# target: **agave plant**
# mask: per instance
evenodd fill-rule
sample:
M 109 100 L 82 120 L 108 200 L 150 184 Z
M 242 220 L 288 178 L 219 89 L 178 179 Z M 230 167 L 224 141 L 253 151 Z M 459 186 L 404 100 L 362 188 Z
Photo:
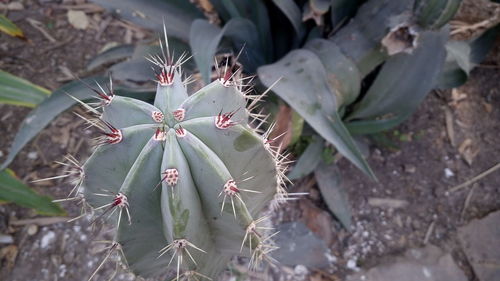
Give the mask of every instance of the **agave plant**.
M 119 252 L 123 262 L 136 275 L 146 278 L 159 276 L 168 280 L 195 277 L 208 279 L 216 277 L 233 255 L 250 256 L 250 265 L 256 267 L 263 261 L 273 261 L 269 254 L 274 248 L 266 215 L 258 217 L 269 202 L 273 208 L 289 199 L 285 187 L 285 158 L 281 156 L 268 138 L 269 132 L 259 132 L 261 116 L 251 110 L 264 95 L 253 95 L 246 83 L 246 78 L 237 78 L 236 73 L 227 65 L 218 70 L 219 78 L 191 95 L 188 95 L 186 86 L 192 79 L 184 77 L 181 67 L 187 58 L 184 54 L 175 60 L 170 52 L 168 42 L 162 45 L 163 56 L 152 55 L 149 59 L 155 66 L 157 89 L 153 104 L 130 98 L 115 95 L 110 85 L 105 91 L 100 85 L 93 90 L 98 101 L 96 107 L 80 102 L 95 118 L 83 118 L 103 133 L 96 140 L 97 148 L 83 166 L 71 158 L 71 164 L 79 179 L 67 200 L 83 200 L 96 216 L 93 223 L 103 219 L 115 225 L 116 231 L 107 258 L 114 251 Z

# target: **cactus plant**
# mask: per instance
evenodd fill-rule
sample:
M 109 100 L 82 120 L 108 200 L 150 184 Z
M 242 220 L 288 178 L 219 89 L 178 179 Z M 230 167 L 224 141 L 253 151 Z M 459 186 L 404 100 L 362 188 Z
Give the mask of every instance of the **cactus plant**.
M 116 225 L 116 231 L 110 251 L 118 249 L 131 271 L 142 277 L 160 276 L 169 280 L 193 276 L 201 278 L 215 277 L 233 255 L 248 255 L 254 267 L 262 260 L 273 260 L 267 254 L 274 249 L 265 223 L 266 217 L 257 216 L 272 199 L 276 205 L 287 199 L 284 183 L 284 160 L 267 139 L 268 133 L 261 135 L 248 122 L 249 118 L 261 119 L 248 109 L 255 106 L 263 95 L 250 95 L 242 79 L 236 79 L 238 71 L 226 65 L 218 70 L 220 78 L 189 96 L 185 87 L 190 79 L 183 79 L 181 66 L 185 59 L 184 54 L 174 61 L 166 40 L 164 57 L 152 56 L 149 60 L 160 70 L 156 73 L 157 89 L 154 105 L 131 98 L 114 95 L 112 87 L 93 89 L 99 101 L 97 108 L 84 106 L 99 118 L 86 121 L 102 130 L 102 135 L 97 138 L 97 149 L 82 166 L 74 165 L 81 177 L 75 192 L 82 194 L 85 201 L 95 212 L 102 212 L 97 216 Z

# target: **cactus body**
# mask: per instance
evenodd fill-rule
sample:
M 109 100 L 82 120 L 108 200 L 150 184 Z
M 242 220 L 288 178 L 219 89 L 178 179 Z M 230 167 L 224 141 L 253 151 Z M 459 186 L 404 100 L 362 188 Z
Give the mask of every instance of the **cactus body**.
M 95 209 L 105 211 L 104 218 L 113 213 L 110 219 L 117 227 L 115 245 L 122 249 L 124 261 L 135 274 L 144 277 L 160 276 L 168 279 L 192 276 L 215 277 L 233 255 L 248 255 L 255 262 L 264 257 L 272 248 L 258 224 L 264 221 L 256 216 L 278 192 L 278 198 L 283 198 L 279 156 L 270 148 L 266 138 L 257 134 L 248 124 L 247 96 L 242 92 L 241 85 L 227 74 L 227 69 L 222 77 L 189 96 L 181 74 L 180 63 L 168 65 L 169 57 L 155 62 L 161 67 L 154 105 L 130 98 L 115 96 L 111 93 L 100 93 L 102 110 L 99 121 L 105 125 L 105 132 L 97 149 L 83 166 L 83 178 L 84 195 L 86 202 Z

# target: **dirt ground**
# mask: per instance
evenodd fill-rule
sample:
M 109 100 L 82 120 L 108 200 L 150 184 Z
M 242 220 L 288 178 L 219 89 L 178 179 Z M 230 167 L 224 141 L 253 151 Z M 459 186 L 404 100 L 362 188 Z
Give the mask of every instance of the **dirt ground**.
M 330 267 L 322 270 L 309 269 L 310 277 L 301 280 L 344 280 L 345 276 L 359 269 L 375 265 L 383 258 L 401 253 L 407 249 L 432 244 L 450 252 L 471 281 L 477 280 L 457 241 L 456 229 L 475 218 L 480 218 L 500 208 L 500 173 L 494 173 L 469 186 L 454 192 L 449 189 L 477 175 L 498 163 L 500 156 L 500 144 L 498 137 L 500 130 L 500 96 L 498 85 L 500 58 L 500 44 L 497 44 L 484 63 L 473 71 L 467 84 L 452 91 L 433 91 L 411 118 L 402 125 L 376 139 L 371 137 L 369 163 L 378 177 L 378 182 L 371 181 L 344 159 L 339 161 L 340 168 L 353 212 L 353 229 L 345 230 L 334 218 L 324 203 L 312 177 L 297 182 L 292 191 L 308 191 L 310 195 L 286 207 L 279 216 L 280 222 L 302 221 L 328 244 L 335 258 Z M 52 90 L 70 79 L 69 72 L 81 75 L 87 61 L 107 44 L 139 41 L 148 35 L 102 13 L 93 11 L 91 7 L 80 4 L 85 1 L 64 1 L 63 5 L 50 1 L 23 1 L 24 9 L 17 11 L 9 11 L 9 17 L 24 30 L 29 43 L 0 34 L 0 68 Z M 93 243 L 92 240 L 106 240 L 110 232 L 91 230 L 88 217 L 71 223 L 66 223 L 67 218 L 41 218 L 28 210 L 8 204 L 0 206 L 0 233 L 13 235 L 14 244 L 0 244 L 0 280 L 11 281 L 46 280 L 87 280 L 102 259 L 105 245 Z M 89 137 L 92 133 L 69 111 L 59 117 L 20 153 L 10 166 L 24 182 L 55 175 L 60 168 L 53 164 L 68 152 L 83 160 L 90 155 Z M 15 133 L 29 109 L 0 104 L 0 162 L 4 160 Z M 58 198 L 64 198 L 71 188 L 70 184 L 61 181 L 29 184 L 41 193 Z M 90 25 L 81 31 L 69 25 L 66 14 L 69 9 L 86 10 Z M 107 280 L 115 270 L 115 263 L 108 262 L 94 280 Z M 477 23 L 477 14 L 464 10 L 457 19 Z M 79 206 L 71 202 L 62 204 L 71 216 L 79 215 Z M 134 280 L 133 276 L 120 269 L 115 280 Z M 275 275 L 294 275 L 294 269 L 282 267 Z M 236 262 L 233 269 L 243 275 L 247 274 Z M 44 35 L 36 26 L 41 26 L 50 36 Z M 30 24 L 28 19 L 32 19 L 43 24 Z

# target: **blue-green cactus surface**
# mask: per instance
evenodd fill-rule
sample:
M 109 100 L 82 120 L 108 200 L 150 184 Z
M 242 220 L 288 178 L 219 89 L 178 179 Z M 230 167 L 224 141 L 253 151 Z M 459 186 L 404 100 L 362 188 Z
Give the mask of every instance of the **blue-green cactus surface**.
M 267 133 L 261 135 L 248 123 L 252 116 L 247 106 L 254 106 L 261 96 L 246 94 L 242 80 L 234 78 L 237 73 L 227 66 L 221 68 L 219 78 L 193 94 L 188 95 L 181 68 L 185 55 L 173 62 L 166 44 L 166 56 L 149 58 L 160 69 L 156 76 L 158 85 L 154 105 L 139 100 L 114 95 L 112 90 L 94 89 L 101 101 L 97 109 L 91 109 L 99 118 L 90 122 L 103 130 L 96 150 L 81 168 L 83 177 L 81 184 L 85 202 L 92 207 L 98 217 L 107 219 L 116 225 L 116 233 L 111 249 L 119 253 L 123 261 L 133 273 L 143 277 L 161 277 L 167 280 L 195 277 L 199 279 L 216 277 L 233 255 L 247 255 L 253 264 L 270 258 L 267 254 L 275 248 L 271 242 L 269 228 L 265 226 L 266 217 L 258 217 L 260 213 L 272 199 L 274 204 L 285 201 L 283 158 L 270 146 Z

